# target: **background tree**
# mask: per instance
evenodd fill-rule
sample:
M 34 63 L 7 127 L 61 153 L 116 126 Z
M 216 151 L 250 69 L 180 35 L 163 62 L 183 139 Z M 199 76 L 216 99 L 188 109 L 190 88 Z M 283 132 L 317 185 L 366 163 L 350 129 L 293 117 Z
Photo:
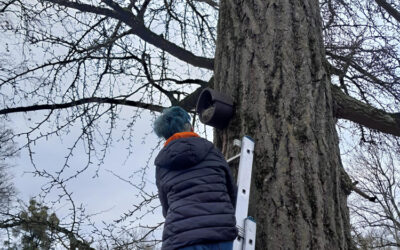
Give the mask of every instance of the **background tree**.
M 41 249 L 52 249 L 57 246 L 60 247 L 65 247 L 65 249 L 94 249 L 90 247 L 90 243 L 83 241 L 71 231 L 60 225 L 60 221 L 54 213 L 49 214 L 49 208 L 46 206 L 39 203 L 35 200 L 31 199 L 27 208 L 16 215 L 10 214 L 6 214 L 6 219 L 0 222 L 0 228 L 13 229 L 13 237 L 11 237 L 3 244 L 9 249 L 22 249 L 26 250 Z M 19 243 L 14 241 L 17 239 L 21 240 Z
M 373 146 L 369 146 L 364 150 L 359 152 L 352 162 L 352 166 L 353 174 L 357 179 L 359 183 L 357 187 L 364 192 L 375 198 L 375 204 L 363 198 L 354 197 L 350 203 L 350 208 L 355 215 L 353 219 L 354 223 L 355 235 L 361 235 L 360 245 L 370 248 L 379 248 L 389 247 L 400 248 L 400 204 L 399 161 L 399 152 L 394 145 L 385 145 L 385 148 L 378 149 Z M 362 235 L 368 235 L 364 238 Z
M 211 86 L 233 97 L 236 105 L 236 115 L 228 128 L 215 134 L 214 140 L 227 157 L 234 152 L 231 145 L 232 139 L 247 134 L 256 139 L 254 184 L 252 190 L 250 209 L 258 222 L 257 246 L 261 248 L 323 248 L 346 249 L 352 247 L 346 199 L 353 186 L 341 163 L 338 136 L 334 126 L 339 118 L 353 123 L 340 122 L 340 126 L 346 128 L 363 143 L 379 143 L 379 132 L 392 136 L 399 136 L 399 43 L 400 19 L 398 2 L 381 0 L 357 1 L 335 0 L 278 1 L 272 0 L 255 2 L 174 0 L 158 1 L 113 0 L 93 1 L 44 0 L 40 1 L 2 0 L 0 8 L 4 21 L 2 27 L 3 34 L 14 39 L 2 38 L 3 58 L 0 71 L 2 107 L 0 113 L 11 117 L 19 112 L 26 112 L 34 125 L 16 135 L 24 137 L 33 162 L 34 143 L 39 143 L 53 135 L 68 135 L 74 126 L 81 126 L 81 131 L 70 149 L 64 165 L 55 170 L 35 169 L 37 175 L 49 178 L 48 192 L 58 185 L 64 186 L 95 162 L 101 166 L 118 126 L 125 127 L 122 139 L 129 136 L 141 110 L 159 111 L 170 105 L 180 105 L 191 111 L 200 92 L 205 86 Z M 72 154 L 84 147 L 88 155 L 87 163 L 72 174 L 67 172 Z M 121 106 L 133 107 L 128 121 L 121 120 L 126 109 Z M 151 200 L 154 195 L 148 194 L 143 200 Z M 16 56 L 15 52 L 22 52 L 23 57 Z M 33 118 L 32 111 L 41 113 Z
M 16 198 L 16 190 L 12 181 L 12 176 L 10 173 L 10 166 L 9 158 L 16 156 L 16 150 L 15 143 L 10 139 L 12 136 L 12 132 L 9 128 L 8 130 L 3 124 L 0 128 L 0 221 L 4 219 L 3 214 L 8 212 L 12 209 L 12 205 Z M 10 239 L 13 233 L 9 230 L 6 230 L 6 233 L 0 232 L 0 237 L 4 237 Z
M 15 156 L 16 152 L 15 144 L 9 139 L 12 137 L 12 131 L 1 126 L 0 131 L 0 210 L 6 210 L 9 206 L 11 201 L 15 195 L 16 191 L 12 181 L 12 177 L 10 174 L 9 167 L 5 161 L 7 159 L 13 156 Z
M 32 223 L 28 223 L 20 225 L 20 229 L 22 233 L 21 240 L 21 244 L 23 249 L 50 249 L 54 242 L 54 231 L 51 227 L 53 226 L 58 226 L 59 222 L 57 216 L 53 213 L 49 215 L 48 212 L 48 207 L 44 206 L 40 206 L 35 200 L 30 200 L 29 205 L 27 211 L 21 212 L 20 216 L 21 220 L 26 221 L 32 221 Z M 49 229 L 47 224 L 49 223 L 50 227 Z

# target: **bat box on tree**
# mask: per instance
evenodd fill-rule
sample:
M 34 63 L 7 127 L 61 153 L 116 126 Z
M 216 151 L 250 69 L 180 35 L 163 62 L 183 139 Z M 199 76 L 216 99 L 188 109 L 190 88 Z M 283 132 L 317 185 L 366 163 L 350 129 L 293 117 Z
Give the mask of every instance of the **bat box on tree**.
M 214 90 L 209 88 L 205 88 L 201 93 L 198 99 L 197 103 L 196 112 L 199 114 L 200 120 L 204 124 L 212 126 L 218 129 L 223 129 L 228 125 L 229 121 L 233 115 L 233 102 L 232 98 Z

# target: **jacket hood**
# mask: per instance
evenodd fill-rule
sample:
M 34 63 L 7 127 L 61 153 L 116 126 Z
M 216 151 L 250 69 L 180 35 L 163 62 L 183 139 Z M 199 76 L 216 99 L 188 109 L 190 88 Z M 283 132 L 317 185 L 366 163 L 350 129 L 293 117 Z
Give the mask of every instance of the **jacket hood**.
M 202 161 L 213 147 L 212 143 L 205 139 L 197 137 L 192 137 L 188 138 L 183 138 L 177 139 L 171 142 L 165 147 L 159 153 L 155 160 L 155 165 L 163 168 L 174 169 L 178 169 L 189 168 L 197 164 Z

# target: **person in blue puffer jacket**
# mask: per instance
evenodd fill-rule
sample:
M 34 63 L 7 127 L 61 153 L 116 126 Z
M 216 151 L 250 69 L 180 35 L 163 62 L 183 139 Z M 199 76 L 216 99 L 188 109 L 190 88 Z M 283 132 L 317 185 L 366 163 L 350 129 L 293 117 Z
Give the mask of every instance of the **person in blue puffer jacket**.
M 154 130 L 157 136 L 166 139 L 164 147 L 159 153 L 155 160 L 156 170 L 156 183 L 165 221 L 162 239 L 162 250 L 232 250 L 233 240 L 237 237 L 235 213 L 235 208 L 237 187 L 234 182 L 228 165 L 222 154 L 212 143 L 196 134 L 190 124 L 190 117 L 186 111 L 176 106 L 165 110 L 154 122 Z

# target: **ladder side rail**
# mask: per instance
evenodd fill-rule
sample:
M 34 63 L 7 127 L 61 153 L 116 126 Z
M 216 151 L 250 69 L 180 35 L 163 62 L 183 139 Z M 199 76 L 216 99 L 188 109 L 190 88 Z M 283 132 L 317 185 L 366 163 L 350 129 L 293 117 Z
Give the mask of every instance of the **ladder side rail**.
M 252 169 L 253 162 L 254 146 L 254 141 L 250 137 L 246 136 L 242 139 L 238 176 L 237 182 L 238 188 L 236 206 L 236 210 L 235 214 L 237 222 L 237 226 L 239 230 L 239 236 L 234 242 L 233 250 L 240 250 L 244 249 L 245 245 L 243 244 L 246 236 L 245 222 L 248 216 L 248 210 L 250 190 Z
M 243 245 L 243 250 L 255 250 L 255 246 L 256 230 L 256 222 L 250 217 L 249 217 L 245 219 L 245 236 L 242 243 Z

